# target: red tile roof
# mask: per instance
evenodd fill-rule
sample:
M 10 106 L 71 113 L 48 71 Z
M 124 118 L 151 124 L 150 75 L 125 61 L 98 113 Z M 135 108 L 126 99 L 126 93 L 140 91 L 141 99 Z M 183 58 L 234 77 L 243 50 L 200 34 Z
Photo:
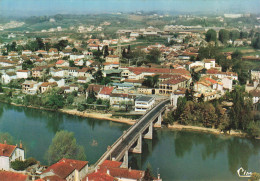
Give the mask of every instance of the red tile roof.
M 16 173 L 8 171 L 0 171 L 0 180 L 3 181 L 26 181 L 28 176 L 24 175 L 25 174 Z
M 3 156 L 10 157 L 17 146 L 5 144 L 0 143 L 0 156 Z
M 97 93 L 105 86 L 103 85 L 90 84 L 87 89 L 87 92 L 92 91 L 92 90 Z
M 17 70 L 17 72 L 29 72 L 29 70 Z
M 166 74 L 183 74 L 190 75 L 190 72 L 184 69 L 177 69 L 161 68 L 153 68 L 137 67 L 128 67 L 129 71 L 130 71 L 136 74 L 136 75 L 140 74 L 144 72 L 151 73 L 164 74 L 168 73 Z
M 107 160 L 105 160 L 100 166 L 100 168 L 104 167 L 108 167 L 119 168 L 121 166 L 122 162 Z
M 95 172 L 94 172 L 87 175 L 83 180 L 84 181 L 88 181 L 86 180 L 91 181 L 115 181 L 119 180 L 115 178 L 110 175 L 109 175 L 106 173 L 99 171 Z
M 112 92 L 114 88 L 115 87 L 103 87 L 99 93 L 99 94 L 110 95 Z
M 124 168 L 110 168 L 112 167 L 108 168 L 109 171 L 111 176 L 119 178 L 125 178 L 134 179 L 138 180 L 143 178 L 145 172 L 140 170 L 135 170 Z
M 58 64 L 62 64 L 66 61 L 62 60 L 59 60 L 55 63 Z
M 173 85 L 186 81 L 187 79 L 183 77 L 178 77 L 180 78 L 175 78 L 167 80 L 166 80 L 159 84 L 169 84 Z
M 63 158 L 63 159 L 47 168 L 43 173 L 52 172 L 56 175 L 64 179 L 68 176 L 76 169 L 80 171 L 81 169 L 85 167 L 88 163 L 87 161 L 82 161 L 69 159 Z

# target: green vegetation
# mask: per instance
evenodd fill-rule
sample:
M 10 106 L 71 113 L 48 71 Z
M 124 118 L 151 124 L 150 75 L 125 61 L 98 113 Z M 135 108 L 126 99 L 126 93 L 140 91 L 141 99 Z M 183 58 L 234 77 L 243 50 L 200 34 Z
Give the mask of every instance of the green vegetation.
M 29 158 L 24 161 L 16 160 L 12 162 L 11 163 L 11 168 L 13 168 L 15 170 L 20 171 L 24 170 L 30 166 L 37 164 L 37 160 L 33 158 Z
M 232 129 L 237 130 L 241 130 L 248 133 L 251 137 L 256 137 L 260 135 L 260 124 L 259 120 L 254 120 L 253 115 L 253 107 L 251 99 L 241 86 L 237 86 L 231 93 L 228 92 L 223 99 L 210 102 L 197 101 L 193 98 L 189 98 L 190 95 L 188 94 L 184 97 L 179 97 L 177 104 L 177 108 L 175 111 L 169 112 L 165 119 L 165 123 L 172 124 L 176 121 L 181 124 L 186 125 L 192 125 L 201 126 L 209 128 L 215 128 L 225 132 L 229 131 Z M 233 105 L 225 111 L 221 104 L 223 100 L 225 100 L 233 103 Z
M 78 145 L 74 136 L 74 133 L 72 132 L 64 131 L 64 130 L 56 133 L 55 137 L 54 137 L 50 146 L 47 152 L 47 159 L 50 165 L 51 164 L 52 164 L 63 158 L 75 159 L 80 160 L 85 160 L 86 158 L 85 152 L 83 147 Z
M 211 29 L 207 31 L 205 37 L 206 37 L 206 41 L 208 42 L 212 41 L 216 41 L 217 37 L 217 34 L 215 30 Z
M 11 145 L 14 144 L 14 141 L 12 136 L 8 133 L 7 132 L 5 133 L 0 132 L 0 143 L 2 143 L 6 142 L 6 143 Z

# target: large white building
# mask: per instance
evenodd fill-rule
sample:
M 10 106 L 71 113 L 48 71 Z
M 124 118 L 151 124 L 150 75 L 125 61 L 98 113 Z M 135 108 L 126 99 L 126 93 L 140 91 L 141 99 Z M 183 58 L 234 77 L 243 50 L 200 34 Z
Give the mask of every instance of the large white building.
M 151 109 L 155 102 L 155 98 L 154 97 L 146 96 L 142 96 L 138 98 L 137 98 L 135 102 L 135 111 L 141 112 L 145 112 L 150 109 Z
M 4 144 L 0 143 L 0 170 L 4 170 L 9 171 L 11 168 L 11 162 L 17 160 L 24 161 L 24 151 L 22 147 L 22 144 L 20 144 L 20 147 L 13 145 L 9 145 L 5 143 Z

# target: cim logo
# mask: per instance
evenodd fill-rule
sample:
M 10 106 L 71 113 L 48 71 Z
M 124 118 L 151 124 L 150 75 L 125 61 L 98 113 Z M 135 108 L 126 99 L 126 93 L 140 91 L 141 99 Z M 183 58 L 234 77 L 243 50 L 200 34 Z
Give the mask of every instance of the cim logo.
M 253 172 L 248 172 L 241 167 L 241 169 L 240 167 L 237 171 L 239 177 L 251 177 L 252 173 Z

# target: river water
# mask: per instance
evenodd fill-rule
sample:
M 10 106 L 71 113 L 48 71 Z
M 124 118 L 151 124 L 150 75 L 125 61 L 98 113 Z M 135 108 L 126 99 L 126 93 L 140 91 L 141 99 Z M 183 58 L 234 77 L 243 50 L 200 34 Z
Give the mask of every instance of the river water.
M 248 171 L 256 172 L 260 172 L 260 140 L 231 137 L 194 132 L 174 131 L 163 128 L 161 129 L 155 129 L 152 140 L 143 140 L 142 154 L 129 154 L 129 165 L 134 169 L 145 169 L 149 163 L 152 167 L 154 174 L 160 173 L 163 180 L 248 180 L 246 179 L 239 179 L 236 172 L 238 168 L 242 167 Z M 46 152 L 55 134 L 59 130 L 66 130 L 74 132 L 77 143 L 84 146 L 88 162 L 93 165 L 106 150 L 108 145 L 112 145 L 113 143 L 129 126 L 121 123 L 115 123 L 110 121 L 85 118 L 54 112 L 14 106 L 0 103 L 0 132 L 7 132 L 12 135 L 16 143 L 22 140 L 26 153 L 26 157 L 34 157 L 43 164 L 47 164 L 45 157 Z

